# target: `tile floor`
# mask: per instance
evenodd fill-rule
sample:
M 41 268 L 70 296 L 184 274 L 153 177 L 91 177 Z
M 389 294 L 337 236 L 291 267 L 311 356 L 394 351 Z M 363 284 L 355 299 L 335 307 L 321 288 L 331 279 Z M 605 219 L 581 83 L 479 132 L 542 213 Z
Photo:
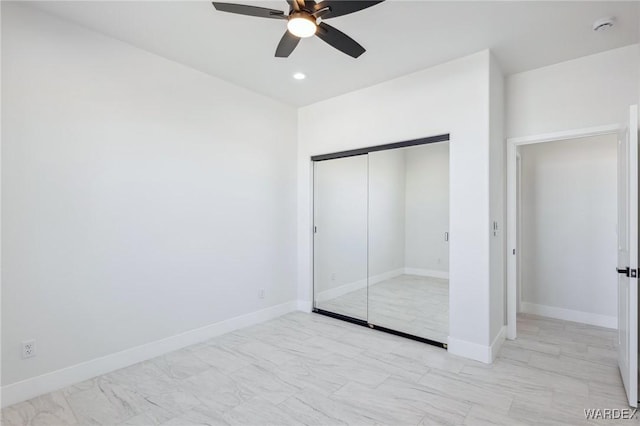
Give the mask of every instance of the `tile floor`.
M 488 365 L 449 355 L 445 350 L 315 314 L 292 313 L 271 321 L 222 336 L 7 408 L 2 411 L 3 425 L 302 425 L 460 425 L 562 425 L 585 424 L 584 408 L 626 408 L 624 392 L 616 365 L 615 332 L 601 328 L 531 316 L 519 317 L 519 340 L 506 342 L 496 362 Z M 637 419 L 624 424 L 638 424 Z
M 443 343 L 447 343 L 449 312 L 449 289 L 448 280 L 430 277 L 403 274 L 359 290 L 353 291 L 335 298 L 315 303 L 319 308 L 329 311 L 365 320 L 372 324 L 399 331 Z

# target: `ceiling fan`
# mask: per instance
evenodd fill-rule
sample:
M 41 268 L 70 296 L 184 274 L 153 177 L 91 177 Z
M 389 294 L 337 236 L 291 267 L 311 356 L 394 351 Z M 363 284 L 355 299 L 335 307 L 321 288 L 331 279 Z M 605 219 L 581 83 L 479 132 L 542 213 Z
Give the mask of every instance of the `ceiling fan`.
M 275 57 L 288 57 L 296 47 L 301 39 L 315 35 L 333 47 L 354 58 L 358 57 L 366 51 L 359 43 L 337 29 L 323 22 L 324 20 L 345 15 L 362 10 L 380 3 L 385 0 L 375 1 L 341 0 L 325 0 L 318 3 L 314 0 L 286 0 L 290 7 L 289 15 L 285 15 L 283 11 L 260 7 L 230 3 L 212 2 L 216 10 L 237 14 L 274 19 L 287 20 L 287 30 L 279 42 L 275 53 Z

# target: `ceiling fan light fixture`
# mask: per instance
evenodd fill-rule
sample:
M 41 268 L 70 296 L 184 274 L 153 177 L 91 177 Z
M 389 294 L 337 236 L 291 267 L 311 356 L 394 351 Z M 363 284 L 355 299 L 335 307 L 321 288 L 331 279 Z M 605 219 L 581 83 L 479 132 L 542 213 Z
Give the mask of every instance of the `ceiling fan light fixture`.
M 290 16 L 287 24 L 287 28 L 290 33 L 297 37 L 302 38 L 306 38 L 315 35 L 317 29 L 317 25 L 315 20 L 310 15 L 303 13 L 295 13 Z

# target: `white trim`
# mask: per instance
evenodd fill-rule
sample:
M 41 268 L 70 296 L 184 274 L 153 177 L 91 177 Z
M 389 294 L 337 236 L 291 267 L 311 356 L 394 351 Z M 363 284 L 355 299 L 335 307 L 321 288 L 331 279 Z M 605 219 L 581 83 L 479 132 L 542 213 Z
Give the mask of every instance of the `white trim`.
M 496 358 L 506 338 L 507 330 L 507 326 L 502 326 L 498 334 L 491 344 L 490 348 L 490 352 L 491 362 L 495 361 Z
M 526 302 L 522 302 L 521 309 L 523 313 L 538 315 L 551 318 L 575 322 L 598 326 L 613 329 L 617 329 L 617 317 L 598 314 L 561 308 L 552 306 L 535 304 Z
M 516 325 L 517 319 L 517 267 L 516 260 L 520 253 L 514 255 L 513 251 L 516 247 L 517 241 L 516 213 L 517 215 L 516 161 L 519 146 L 539 143 L 543 143 L 610 134 L 616 134 L 627 126 L 618 124 L 569 130 L 529 136 L 508 138 L 507 142 L 507 248 L 507 339 L 515 339 L 517 335 Z
M 297 303 L 297 310 L 302 312 L 311 313 L 312 311 L 312 302 L 310 301 L 302 300 L 298 300 Z
M 586 128 L 562 131 L 550 133 L 529 136 L 508 138 L 506 142 L 518 146 L 538 143 L 551 142 L 586 137 L 598 136 L 607 134 L 616 133 L 625 128 L 626 126 L 618 124 L 611 125 L 608 125 Z
M 448 339 L 448 345 L 447 349 L 449 353 L 478 361 L 488 364 L 492 363 L 492 348 L 490 346 L 453 338 L 449 336 Z
M 318 293 L 315 299 L 317 303 L 318 302 L 322 302 L 334 299 L 349 293 L 362 289 L 366 288 L 367 284 L 367 279 L 357 281 L 344 284 Z
M 627 284 L 629 288 L 628 299 L 624 301 L 628 304 L 628 323 L 619 327 L 628 330 L 628 347 L 626 348 L 628 357 L 627 369 L 622 368 L 625 356 L 621 351 L 625 348 L 618 346 L 618 362 L 630 407 L 638 408 L 638 286 L 638 279 L 630 279 Z M 629 152 L 628 197 L 628 217 L 629 251 L 628 255 L 629 267 L 633 269 L 638 268 L 638 164 L 638 133 L 639 129 L 638 122 L 638 105 L 630 105 L 628 131 Z M 618 311 L 619 322 L 623 319 Z M 620 253 L 617 258 L 620 259 Z
M 225 320 L 206 326 L 163 339 L 155 341 L 58 370 L 8 385 L 2 386 L 2 395 L 1 406 L 4 407 L 42 395 L 82 381 L 162 355 L 212 338 L 235 330 L 257 324 L 283 315 L 298 310 L 298 301 L 292 301 L 267 308 Z
M 516 153 L 516 179 L 517 191 L 516 208 L 517 222 L 515 223 L 516 229 L 516 252 L 519 253 L 522 249 L 522 238 L 517 235 L 521 235 L 522 229 L 521 225 L 522 223 L 522 165 L 520 153 Z M 522 284 L 521 258 L 516 257 L 517 288 L 516 292 L 517 296 L 516 309 L 518 313 L 522 302 Z
M 508 142 L 507 147 L 507 239 L 507 338 L 512 340 L 516 338 L 517 332 L 516 328 L 517 320 L 517 254 L 513 251 L 517 249 L 517 150 L 516 145 Z
M 401 269 L 392 270 L 387 272 L 376 275 L 369 278 L 369 283 L 370 285 L 374 285 L 387 280 L 403 275 L 404 271 L 405 270 L 401 268 Z
M 404 268 L 404 274 L 410 275 L 414 275 L 426 277 L 430 277 L 444 279 L 449 279 L 449 271 L 442 271 L 425 269 L 415 268 Z
M 449 353 L 482 362 L 490 365 L 496 358 L 505 340 L 507 332 L 507 327 L 503 325 L 490 346 L 483 345 L 476 343 L 453 338 L 449 336 L 447 349 Z
M 373 276 L 368 279 L 364 279 L 338 286 L 318 293 L 316 297 L 316 302 L 321 302 L 333 299 L 354 291 L 366 288 L 368 284 L 370 286 L 401 275 L 406 271 L 403 269 L 396 269 Z

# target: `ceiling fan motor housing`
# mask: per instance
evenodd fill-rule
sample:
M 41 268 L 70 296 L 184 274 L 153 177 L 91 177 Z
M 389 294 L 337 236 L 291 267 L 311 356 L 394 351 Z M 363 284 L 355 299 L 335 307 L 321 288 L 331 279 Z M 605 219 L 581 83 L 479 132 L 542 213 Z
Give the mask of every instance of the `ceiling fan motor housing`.
M 287 26 L 288 30 L 294 35 L 301 38 L 311 37 L 316 33 L 317 29 L 317 23 L 315 18 L 309 13 L 305 11 L 298 12 L 294 12 L 289 15 Z

